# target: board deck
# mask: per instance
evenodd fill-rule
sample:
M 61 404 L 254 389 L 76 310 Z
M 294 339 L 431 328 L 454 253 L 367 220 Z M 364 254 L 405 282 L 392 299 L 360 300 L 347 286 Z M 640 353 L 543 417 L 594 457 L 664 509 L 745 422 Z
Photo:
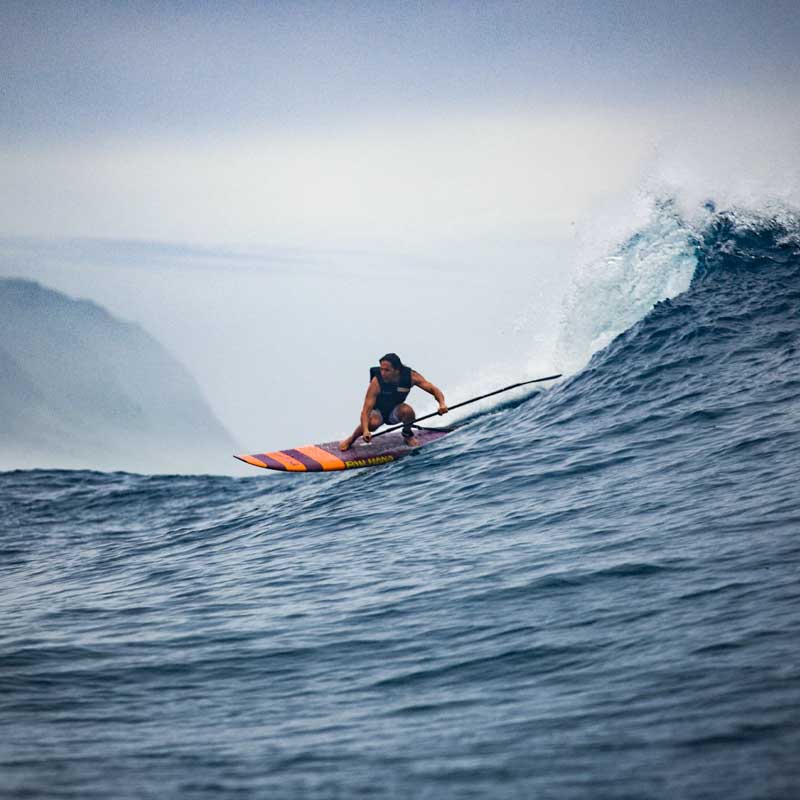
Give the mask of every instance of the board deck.
M 275 470 L 297 472 L 312 472 L 329 471 L 376 466 L 392 462 L 452 432 L 451 428 L 420 428 L 415 430 L 415 437 L 420 443 L 419 447 L 410 447 L 405 443 L 399 430 L 390 432 L 372 440 L 368 445 L 361 438 L 347 451 L 340 451 L 338 441 L 306 446 L 285 450 L 247 455 L 236 455 L 235 458 L 254 466 Z

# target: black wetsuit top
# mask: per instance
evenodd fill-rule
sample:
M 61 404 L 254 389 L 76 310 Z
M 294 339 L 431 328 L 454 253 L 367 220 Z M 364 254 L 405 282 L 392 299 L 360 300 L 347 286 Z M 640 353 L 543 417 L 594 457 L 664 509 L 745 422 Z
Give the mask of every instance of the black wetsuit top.
M 371 367 L 370 372 L 370 378 L 377 378 L 380 386 L 380 392 L 375 404 L 375 409 L 379 411 L 386 421 L 395 407 L 405 402 L 412 387 L 412 371 L 410 367 L 402 366 L 398 383 L 391 383 L 384 380 L 380 371 L 380 367 Z

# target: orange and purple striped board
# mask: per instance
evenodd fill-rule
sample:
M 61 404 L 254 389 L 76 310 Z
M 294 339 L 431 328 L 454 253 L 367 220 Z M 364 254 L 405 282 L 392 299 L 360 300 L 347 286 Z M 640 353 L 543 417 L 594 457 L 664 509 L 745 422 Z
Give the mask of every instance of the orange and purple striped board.
M 374 439 L 368 445 L 361 438 L 347 451 L 340 451 L 338 441 L 258 454 L 233 456 L 238 459 L 254 466 L 275 470 L 294 472 L 318 472 L 377 466 L 391 462 L 418 449 L 407 445 L 402 438 L 400 431 L 394 431 Z M 453 431 L 448 428 L 415 430 L 415 437 L 421 446 L 427 445 Z

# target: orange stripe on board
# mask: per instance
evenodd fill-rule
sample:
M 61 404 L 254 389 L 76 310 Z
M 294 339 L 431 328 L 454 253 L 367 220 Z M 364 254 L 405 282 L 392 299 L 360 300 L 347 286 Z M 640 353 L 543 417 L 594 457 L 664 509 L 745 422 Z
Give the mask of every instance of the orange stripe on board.
M 263 462 L 251 455 L 240 455 L 242 456 L 237 456 L 237 458 L 250 464 L 254 466 L 265 468 L 267 465 Z
M 345 464 L 343 460 L 325 450 L 314 445 L 310 445 L 296 448 L 298 451 L 320 463 L 324 470 L 336 470 L 345 469 Z
M 284 465 L 288 471 L 307 471 L 307 467 L 296 459 L 282 451 L 277 451 L 264 454 L 267 456 Z

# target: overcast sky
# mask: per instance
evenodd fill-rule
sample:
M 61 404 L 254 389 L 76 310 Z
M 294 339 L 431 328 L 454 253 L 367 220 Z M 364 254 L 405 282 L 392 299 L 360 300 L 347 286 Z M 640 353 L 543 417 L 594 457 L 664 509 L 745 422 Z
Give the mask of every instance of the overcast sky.
M 316 242 L 411 237 L 414 242 L 568 223 L 603 191 L 619 189 L 638 159 L 652 157 L 670 122 L 679 129 L 706 119 L 721 123 L 718 139 L 730 138 L 723 121 L 751 109 L 755 120 L 771 113 L 796 116 L 800 70 L 800 15 L 794 2 L 518 2 L 388 3 L 12 2 L 0 9 L 0 132 L 3 142 L 2 232 L 8 234 L 135 238 L 174 241 L 308 245 Z
M 690 201 L 706 197 L 757 202 L 766 195 L 796 201 L 800 143 L 800 16 L 795 2 L 510 2 L 394 3 L 6 2 L 0 18 L 0 268 L 106 304 L 113 312 L 142 322 L 192 368 L 225 424 L 250 445 L 291 436 L 339 434 L 344 395 L 356 415 L 363 388 L 348 385 L 390 343 L 454 385 L 475 371 L 475 357 L 488 379 L 498 363 L 548 366 L 544 331 L 554 332 L 561 296 L 587 245 L 581 233 L 647 190 L 684 191 Z M 333 395 L 331 412 L 303 401 L 288 409 L 268 388 L 279 382 L 308 398 L 307 371 L 316 360 Z

